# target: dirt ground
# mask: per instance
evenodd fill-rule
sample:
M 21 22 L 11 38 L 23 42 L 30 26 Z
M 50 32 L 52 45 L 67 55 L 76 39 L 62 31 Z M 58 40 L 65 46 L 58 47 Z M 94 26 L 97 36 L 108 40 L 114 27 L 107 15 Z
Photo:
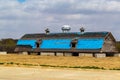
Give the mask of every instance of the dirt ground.
M 75 69 L 77 70 L 67 69 L 58 69 L 42 68 L 31 68 L 15 67 L 0 67 L 0 80 L 120 80 L 120 71 L 116 71 L 102 70 L 81 70 L 79 69 L 80 70 Z

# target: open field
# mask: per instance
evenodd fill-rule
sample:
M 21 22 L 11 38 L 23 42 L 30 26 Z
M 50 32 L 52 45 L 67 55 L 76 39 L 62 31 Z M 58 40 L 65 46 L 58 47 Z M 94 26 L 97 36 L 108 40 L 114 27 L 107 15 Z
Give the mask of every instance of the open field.
M 46 56 L 30 55 L 13 55 L 9 54 L 7 55 L 0 55 L 0 65 L 3 66 L 25 66 L 30 67 L 28 66 L 42 67 L 40 66 L 45 67 L 57 67 L 61 68 L 59 67 L 66 68 L 84 68 L 88 69 L 90 68 L 95 69 L 93 68 L 98 69 L 106 69 L 110 70 L 111 69 L 115 69 L 120 70 L 120 58 L 118 57 L 112 57 L 102 58 L 86 57 L 66 57 L 60 56 L 62 57 L 58 56 Z
M 37 68 L 25 68 L 21 67 L 23 68 L 19 67 L 0 67 L 0 80 L 120 80 L 120 72 L 118 71 L 98 70 L 75 70 L 59 69 L 49 69 L 43 68 L 45 69 Z

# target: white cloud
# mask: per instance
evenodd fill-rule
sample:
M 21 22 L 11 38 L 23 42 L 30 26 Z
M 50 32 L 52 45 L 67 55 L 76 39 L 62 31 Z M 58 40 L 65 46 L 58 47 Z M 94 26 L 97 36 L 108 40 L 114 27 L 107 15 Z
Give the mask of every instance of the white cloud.
M 118 39 L 120 39 L 120 38 L 117 34 L 119 33 L 120 34 L 119 30 L 120 28 L 120 22 L 119 24 L 120 18 L 119 20 L 120 14 L 120 1 L 118 0 L 26 0 L 26 2 L 22 3 L 21 3 L 16 0 L 0 0 L 0 35 L 1 33 L 0 38 L 9 37 L 15 38 L 19 38 L 26 33 L 39 33 L 44 32 L 44 29 L 48 27 L 49 27 L 52 32 L 56 32 L 60 31 L 62 25 L 67 24 L 71 25 L 72 29 L 72 31 L 78 31 L 80 27 L 81 24 L 85 25 L 87 31 L 109 31 L 113 32 L 115 37 Z
M 87 18 L 87 15 L 79 14 L 69 14 L 64 16 L 66 17 L 65 18 L 69 20 L 82 20 L 83 18 Z

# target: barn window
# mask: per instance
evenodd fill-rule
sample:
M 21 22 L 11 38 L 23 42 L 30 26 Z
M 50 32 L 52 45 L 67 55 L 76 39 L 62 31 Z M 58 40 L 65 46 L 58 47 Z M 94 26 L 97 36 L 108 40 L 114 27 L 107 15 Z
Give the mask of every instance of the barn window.
M 39 43 L 36 43 L 36 47 L 39 48 L 40 47 Z
M 72 43 L 72 48 L 75 48 L 76 47 L 76 43 Z
M 72 40 L 71 44 L 72 48 L 75 48 L 78 40 L 77 38 L 76 38 Z
M 41 39 L 39 39 L 38 41 L 37 39 L 36 46 L 38 48 L 39 48 L 41 43 Z

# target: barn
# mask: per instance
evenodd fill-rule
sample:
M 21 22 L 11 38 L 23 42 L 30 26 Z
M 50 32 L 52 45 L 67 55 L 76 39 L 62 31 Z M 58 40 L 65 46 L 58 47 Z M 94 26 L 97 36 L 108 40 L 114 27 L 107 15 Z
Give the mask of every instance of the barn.
M 15 49 L 15 52 L 21 52 L 29 54 L 35 53 L 39 55 L 44 55 L 51 56 L 49 55 L 56 56 L 89 56 L 98 57 L 115 56 L 119 56 L 118 52 L 115 46 L 116 41 L 111 32 L 105 32 L 107 31 L 101 32 L 71 32 L 53 33 L 49 33 L 49 30 L 46 30 L 46 33 L 32 34 L 26 34 L 19 39 L 17 43 L 17 45 Z

